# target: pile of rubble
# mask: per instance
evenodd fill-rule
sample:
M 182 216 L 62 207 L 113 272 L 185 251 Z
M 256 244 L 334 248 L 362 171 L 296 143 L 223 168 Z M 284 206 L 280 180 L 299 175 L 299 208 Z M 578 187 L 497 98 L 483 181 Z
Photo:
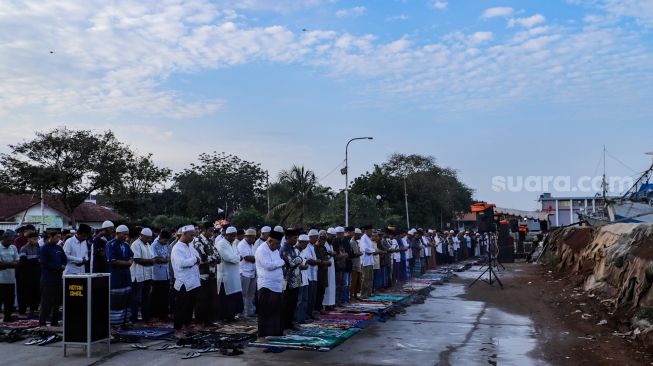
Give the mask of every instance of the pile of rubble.
M 639 336 L 649 344 L 653 344 L 653 292 L 651 288 L 653 281 L 653 225 L 619 223 L 597 227 L 569 227 L 552 231 L 547 238 L 547 256 L 556 269 L 577 278 L 583 285 L 583 289 L 607 306 L 615 316 L 627 319 L 632 328 L 631 332 Z

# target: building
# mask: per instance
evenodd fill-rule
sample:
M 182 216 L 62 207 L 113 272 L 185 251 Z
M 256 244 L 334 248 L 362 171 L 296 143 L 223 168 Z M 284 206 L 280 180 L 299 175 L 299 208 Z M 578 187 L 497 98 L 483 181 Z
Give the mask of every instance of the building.
M 41 200 L 39 195 L 25 194 L 0 194 L 0 229 L 13 229 L 20 224 L 26 224 L 30 223 L 38 227 L 43 221 L 45 228 L 72 228 L 73 221 L 77 224 L 83 223 L 95 228 L 100 228 L 102 223 L 106 220 L 117 221 L 125 220 L 122 216 L 113 211 L 109 208 L 99 205 L 87 200 L 74 210 L 72 217 L 69 217 L 63 204 L 54 197 L 48 196 L 44 198 L 43 211 L 41 207 Z
M 578 212 L 593 213 L 600 212 L 605 206 L 603 197 L 599 196 L 584 196 L 562 197 L 555 197 L 548 193 L 543 193 L 538 200 L 541 211 L 546 212 L 549 217 L 549 222 L 552 227 L 557 227 L 571 225 L 579 222 Z

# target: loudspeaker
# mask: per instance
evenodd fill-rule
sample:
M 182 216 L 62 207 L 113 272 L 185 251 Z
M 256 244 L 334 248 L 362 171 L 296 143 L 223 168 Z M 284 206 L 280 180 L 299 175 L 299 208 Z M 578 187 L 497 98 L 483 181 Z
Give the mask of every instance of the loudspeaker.
M 476 213 L 476 217 L 477 221 L 478 231 L 482 233 L 487 232 L 495 232 L 494 217 L 494 211 L 492 207 L 487 209 Z

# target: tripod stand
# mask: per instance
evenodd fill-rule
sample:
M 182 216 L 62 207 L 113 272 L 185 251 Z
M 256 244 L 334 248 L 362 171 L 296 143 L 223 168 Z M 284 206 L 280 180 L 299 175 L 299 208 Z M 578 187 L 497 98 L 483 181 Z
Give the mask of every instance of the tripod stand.
M 505 271 L 505 267 L 498 261 L 498 246 L 490 240 L 489 253 L 488 258 L 485 264 L 481 268 L 481 269 L 487 265 L 487 269 L 478 276 L 468 287 L 472 287 L 479 279 L 487 283 L 492 286 L 496 282 L 498 283 L 501 289 L 503 289 L 503 285 L 501 281 L 495 271 L 495 267 L 498 271 L 499 264 Z M 488 272 L 488 279 L 483 279 L 482 277 Z
M 501 289 L 503 289 L 503 285 L 501 281 L 497 275 L 494 269 L 497 265 L 498 262 L 496 258 L 488 257 L 487 265 L 487 269 L 472 282 L 468 287 L 471 287 L 479 280 L 483 281 L 492 286 L 496 281 L 498 283 Z M 483 279 L 482 277 L 488 272 L 488 279 Z

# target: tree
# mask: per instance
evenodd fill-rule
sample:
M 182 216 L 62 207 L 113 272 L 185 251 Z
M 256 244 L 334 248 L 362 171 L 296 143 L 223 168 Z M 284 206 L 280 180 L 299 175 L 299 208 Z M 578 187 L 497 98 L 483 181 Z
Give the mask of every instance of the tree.
M 186 169 L 175 176 L 173 188 L 180 193 L 184 206 L 183 210 L 185 215 L 194 217 L 217 216 L 218 207 L 233 212 L 241 208 L 254 206 L 262 199 L 265 186 L 266 172 L 261 169 L 260 164 L 245 161 L 234 155 L 213 152 L 213 154 L 199 154 L 199 164 L 191 164 L 190 168 Z
M 350 222 L 360 227 L 369 224 L 379 227 L 384 226 L 387 224 L 383 218 L 376 199 L 363 195 L 352 193 L 349 196 L 349 212 Z M 330 203 L 324 213 L 322 223 L 330 225 L 342 225 L 344 218 L 345 201 L 344 192 L 340 192 Z
M 73 211 L 90 195 L 113 185 L 116 179 L 120 179 L 127 168 L 127 163 L 133 155 L 129 148 L 117 139 L 111 131 L 96 133 L 89 130 L 72 130 L 65 127 L 61 127 L 48 131 L 35 133 L 36 139 L 9 146 L 12 152 L 0 155 L 0 164 L 4 171 L 1 181 L 5 188 L 15 192 L 36 191 L 44 190 L 55 193 L 66 209 L 68 217 L 74 220 Z
M 472 195 L 473 191 L 459 180 L 454 169 L 439 167 L 434 158 L 430 156 L 393 154 L 386 163 L 375 165 L 374 170 L 355 179 L 352 188 L 352 192 L 370 197 L 381 196 L 383 204 L 390 208 L 389 212 L 385 213 L 386 217 L 402 217 L 405 224 L 405 212 L 404 179 L 408 195 L 410 220 L 412 226 L 438 227 L 445 221 L 449 221 L 461 212 L 467 212 L 472 202 Z
M 107 201 L 118 211 L 125 214 L 129 217 L 134 218 L 139 214 L 146 215 L 144 208 L 147 204 L 150 198 L 149 194 L 168 180 L 171 175 L 171 169 L 157 167 L 152 160 L 152 153 L 145 156 L 131 156 L 126 162 L 126 168 L 120 179 L 115 179 L 112 185 L 105 188 L 103 193 L 107 196 Z
M 234 216 L 231 221 L 231 225 L 240 228 L 247 228 L 254 227 L 260 225 L 264 222 L 264 216 L 257 210 L 253 208 L 249 208 L 245 209 L 242 209 L 236 212 Z
M 281 225 L 291 222 L 299 225 L 304 226 L 307 216 L 316 211 L 314 206 L 328 198 L 329 193 L 329 189 L 319 185 L 316 177 L 313 171 L 306 169 L 302 166 L 293 165 L 290 169 L 279 172 L 279 181 L 274 190 L 281 193 L 285 192 L 287 195 L 282 202 L 276 203 L 270 210 L 268 214 L 268 218 L 276 218 Z

